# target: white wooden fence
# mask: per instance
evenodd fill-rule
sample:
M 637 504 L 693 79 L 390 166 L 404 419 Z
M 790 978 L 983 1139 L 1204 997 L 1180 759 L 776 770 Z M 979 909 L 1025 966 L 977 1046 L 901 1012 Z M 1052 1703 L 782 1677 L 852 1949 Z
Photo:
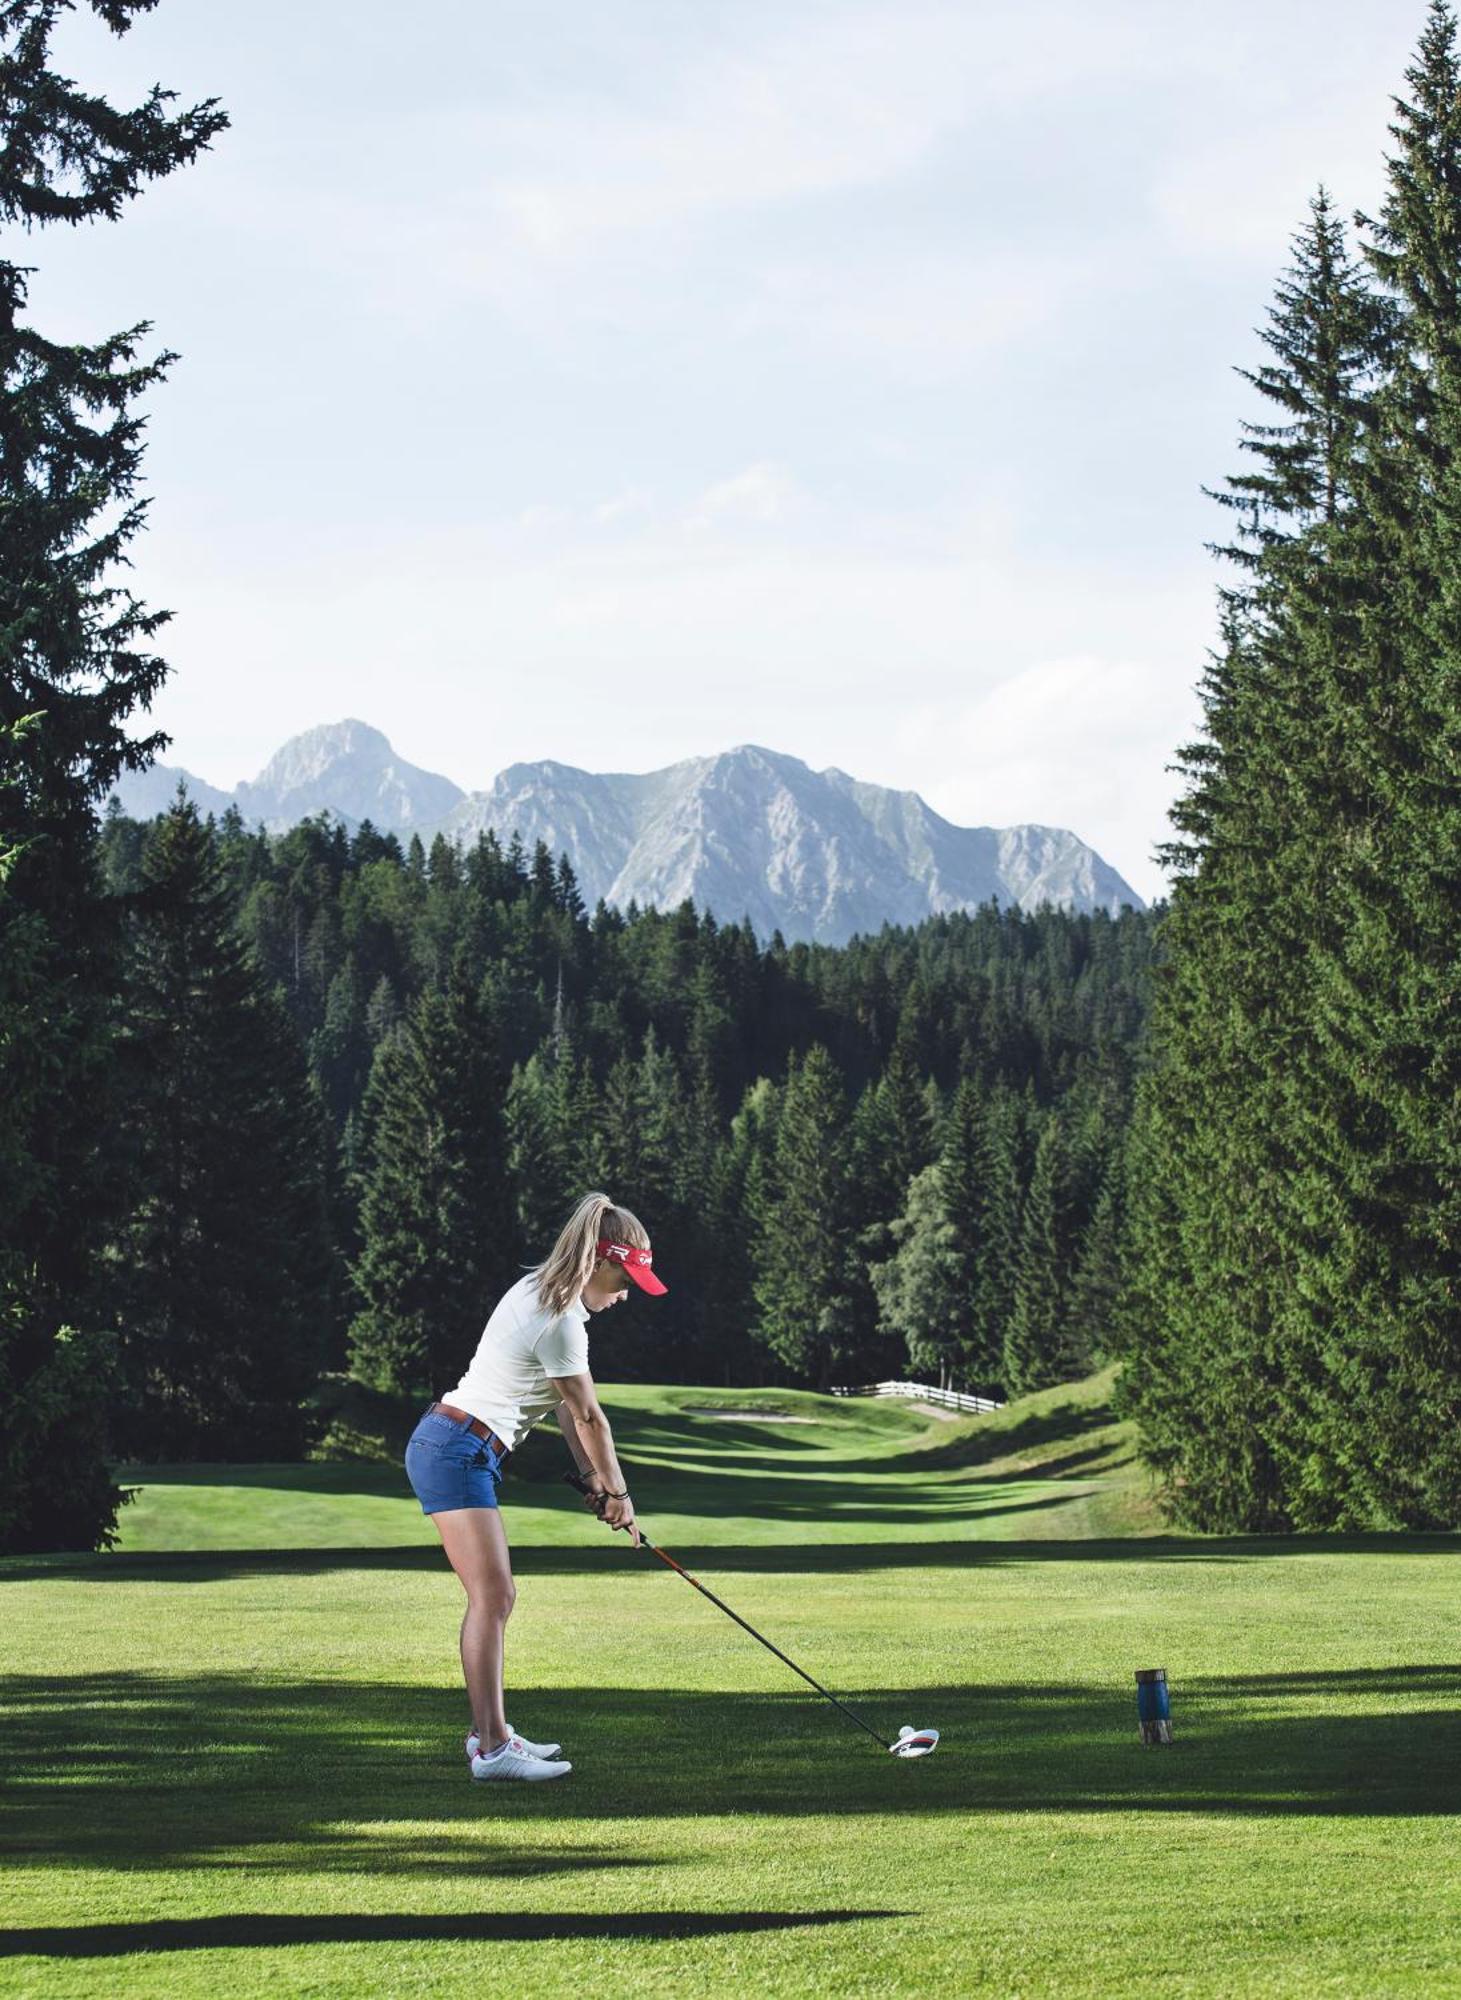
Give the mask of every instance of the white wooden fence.
M 832 1388 L 831 1393 L 838 1396 L 898 1397 L 927 1401 L 939 1406 L 977 1414 L 991 1413 L 1005 1406 L 999 1402 L 930 1385 L 897 1381 Z

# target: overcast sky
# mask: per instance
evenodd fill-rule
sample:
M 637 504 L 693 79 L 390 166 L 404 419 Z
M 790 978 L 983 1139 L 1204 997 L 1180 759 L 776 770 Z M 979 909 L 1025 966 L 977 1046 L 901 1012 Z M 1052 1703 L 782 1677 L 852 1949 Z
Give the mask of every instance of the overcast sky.
M 1166 768 L 1199 726 L 1196 686 L 1214 633 L 1221 511 L 1199 491 L 1239 468 L 1238 419 L 1268 416 L 1233 370 L 1263 360 L 1257 330 L 1319 181 L 1347 213 L 1379 202 L 1392 101 L 1424 21 L 1424 0 L 1022 0 L 1017 4 L 590 0 L 249 0 L 165 0 L 122 41 L 75 20 L 57 45 L 64 67 L 89 87 L 221 97 L 234 122 L 196 166 L 148 189 L 117 224 L 9 241 L 32 264 L 32 319 L 54 338 L 94 339 L 143 317 L 181 358 L 148 403 L 150 527 L 135 549 L 134 590 L 176 613 L 162 640 L 174 674 L 153 712 L 179 762 L 217 785 L 251 776 L 289 734 L 351 714 L 383 728 L 403 756 L 474 788 L 522 758 L 634 771 L 752 741 L 921 794 L 960 824 L 1070 826 L 1151 900 L 1179 774 Z

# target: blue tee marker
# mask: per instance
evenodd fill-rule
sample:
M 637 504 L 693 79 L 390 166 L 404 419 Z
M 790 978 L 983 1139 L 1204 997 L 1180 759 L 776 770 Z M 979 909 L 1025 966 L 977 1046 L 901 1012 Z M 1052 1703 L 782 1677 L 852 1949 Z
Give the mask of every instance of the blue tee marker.
M 1137 1699 L 1140 1739 L 1143 1745 L 1170 1745 L 1172 1741 L 1169 1698 L 1165 1668 L 1136 1670 Z

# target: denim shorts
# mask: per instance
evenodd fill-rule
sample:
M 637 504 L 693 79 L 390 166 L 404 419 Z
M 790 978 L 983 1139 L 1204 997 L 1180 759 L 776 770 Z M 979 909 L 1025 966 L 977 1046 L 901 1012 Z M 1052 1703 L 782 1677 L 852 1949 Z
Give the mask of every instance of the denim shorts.
M 407 1476 L 425 1515 L 463 1508 L 497 1508 L 497 1490 L 501 1480 L 500 1459 L 488 1442 L 440 1411 L 427 1411 L 421 1416 L 407 1444 L 404 1459 Z

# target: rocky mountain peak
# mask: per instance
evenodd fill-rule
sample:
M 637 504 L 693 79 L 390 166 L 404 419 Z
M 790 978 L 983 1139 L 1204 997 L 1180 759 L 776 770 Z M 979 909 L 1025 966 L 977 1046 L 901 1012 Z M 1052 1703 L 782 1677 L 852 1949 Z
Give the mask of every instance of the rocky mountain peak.
M 471 842 L 490 827 L 506 847 L 516 832 L 530 850 L 541 839 L 554 855 L 568 853 L 586 900 L 669 908 L 688 898 L 728 923 L 748 916 L 759 935 L 839 943 L 856 933 L 994 901 L 1033 909 L 1042 901 L 1080 910 L 1143 908 L 1141 897 L 1071 830 L 1030 824 L 1001 828 L 960 828 L 934 811 L 919 795 L 855 779 L 834 766 L 818 772 L 800 759 L 750 742 L 643 773 L 597 773 L 550 759 L 511 765 L 485 790 L 466 794 L 450 780 L 406 763 L 379 730 L 353 718 L 302 732 L 274 755 L 256 781 L 233 794 L 246 819 L 279 831 L 324 810 L 352 825 L 367 817 L 383 830 Z M 118 786 L 124 809 L 146 815 L 164 809 L 179 773 L 157 765 Z M 203 785 L 205 811 L 231 797 Z

